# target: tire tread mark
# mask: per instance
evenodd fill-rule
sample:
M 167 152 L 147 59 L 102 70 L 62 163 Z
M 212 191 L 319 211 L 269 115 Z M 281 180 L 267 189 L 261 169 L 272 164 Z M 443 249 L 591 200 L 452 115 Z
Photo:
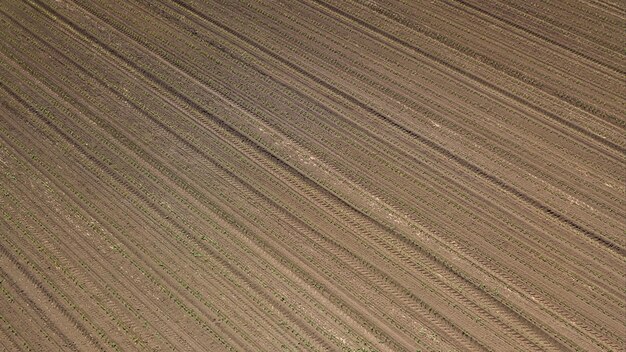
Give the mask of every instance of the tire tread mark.
M 298 72 L 304 75 L 363 109 L 373 115 L 416 140 L 494 184 L 506 192 L 514 195 L 518 198 L 543 212 L 554 219 L 566 224 L 599 244 L 609 249 L 622 257 L 626 257 L 626 249 L 615 243 L 579 225 L 570 219 L 518 190 L 466 160 L 425 137 L 395 121 L 346 93 L 339 90 L 333 86 L 309 73 L 296 65 L 288 61 L 240 34 L 178 0 L 172 0 L 181 6 L 196 14 L 200 17 L 255 47 Z M 497 90 L 501 89 L 482 79 L 470 73 L 455 67 L 408 43 L 396 38 L 391 37 L 393 41 L 398 41 L 437 62 L 455 71 L 468 75 Z M 328 5 L 339 13 L 378 33 L 380 30 L 341 10 Z M 579 129 L 581 128 L 539 107 L 535 107 L 557 120 L 561 120 L 565 124 Z M 506 92 L 501 93 L 515 100 L 520 100 L 521 98 Z M 626 150 L 615 144 L 615 149 L 626 155 Z M 381 34 L 387 37 L 386 33 L 382 32 Z M 601 141 L 606 141 L 598 136 Z

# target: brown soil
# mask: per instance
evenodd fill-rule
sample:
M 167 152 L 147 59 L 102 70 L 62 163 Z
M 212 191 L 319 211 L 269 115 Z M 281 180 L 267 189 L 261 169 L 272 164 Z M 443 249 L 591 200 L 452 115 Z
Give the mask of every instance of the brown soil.
M 613 1 L 522 2 L 370 0 L 232 1 L 169 1 L 9 0 L 0 3 L 0 346 L 7 351 L 106 350 L 265 351 L 550 351 L 554 350 L 617 351 L 626 349 L 626 185 L 624 5 Z

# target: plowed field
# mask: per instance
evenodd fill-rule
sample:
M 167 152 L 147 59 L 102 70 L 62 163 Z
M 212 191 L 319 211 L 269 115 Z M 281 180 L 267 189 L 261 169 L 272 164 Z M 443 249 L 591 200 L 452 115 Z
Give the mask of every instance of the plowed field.
M 626 8 L 620 0 L 575 1 L 251 0 L 6 0 L 0 4 L 0 345 L 6 351 L 561 351 L 623 351 L 626 347 L 626 50 Z

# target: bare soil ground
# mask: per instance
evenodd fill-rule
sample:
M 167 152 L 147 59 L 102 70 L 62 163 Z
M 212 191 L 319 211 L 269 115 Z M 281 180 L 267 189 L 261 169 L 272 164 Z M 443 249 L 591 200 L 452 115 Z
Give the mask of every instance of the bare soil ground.
M 517 1 L 301 0 L 297 1 L 87 0 L 9 0 L 0 2 L 0 344 L 5 351 L 161 350 L 166 351 L 618 351 L 626 349 L 626 190 L 626 104 L 624 35 L 626 12 L 623 2 L 608 0 L 531 2 Z

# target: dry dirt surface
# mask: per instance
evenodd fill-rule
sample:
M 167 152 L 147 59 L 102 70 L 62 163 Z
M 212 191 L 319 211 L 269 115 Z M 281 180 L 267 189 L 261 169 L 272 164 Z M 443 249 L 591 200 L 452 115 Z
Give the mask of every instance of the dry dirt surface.
M 622 351 L 626 348 L 625 53 L 626 7 L 620 0 L 553 1 L 273 0 L 6 0 L 0 2 L 0 341 L 3 351 L 562 351 Z

